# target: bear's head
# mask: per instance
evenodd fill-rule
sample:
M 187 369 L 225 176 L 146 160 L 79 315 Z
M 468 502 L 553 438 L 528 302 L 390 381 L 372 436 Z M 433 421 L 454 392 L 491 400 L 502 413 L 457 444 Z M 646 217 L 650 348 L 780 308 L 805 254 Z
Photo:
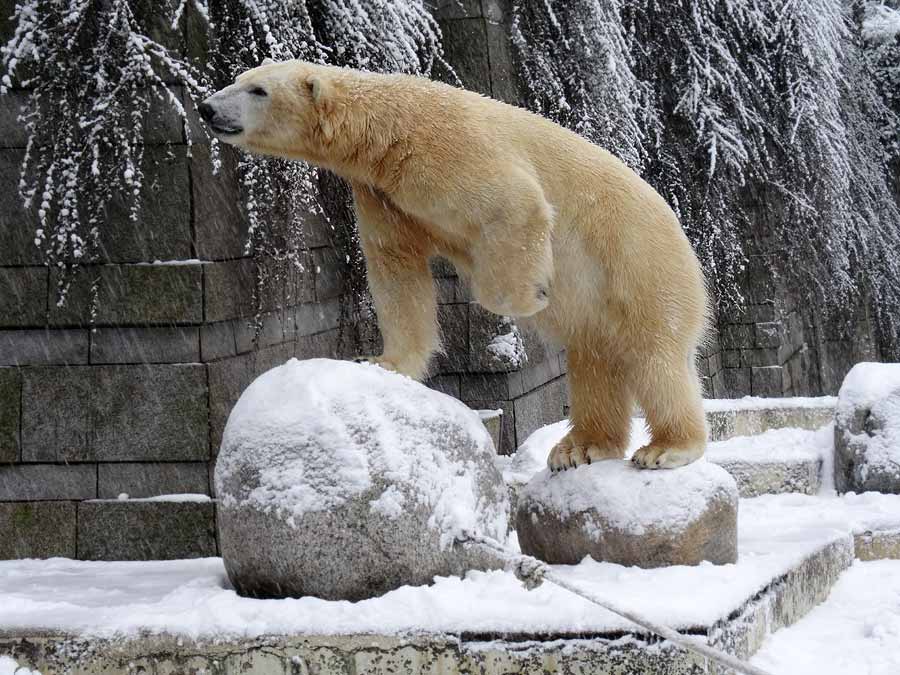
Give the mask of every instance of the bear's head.
M 339 69 L 298 61 L 273 62 L 267 59 L 263 64 L 239 75 L 234 83 L 217 92 L 203 101 L 198 108 L 200 115 L 220 140 L 253 152 L 292 158 L 314 160 L 323 143 L 327 143 L 333 134 L 334 115 L 330 108 L 333 101 L 333 91 L 339 84 Z

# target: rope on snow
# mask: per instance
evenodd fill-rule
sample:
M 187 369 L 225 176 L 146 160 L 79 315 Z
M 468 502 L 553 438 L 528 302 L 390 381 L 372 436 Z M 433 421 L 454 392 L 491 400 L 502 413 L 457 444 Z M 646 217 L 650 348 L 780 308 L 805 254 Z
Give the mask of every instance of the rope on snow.
M 550 566 L 535 558 L 522 554 L 513 553 L 491 538 L 466 532 L 457 537 L 456 543 L 480 547 L 507 561 L 508 567 L 529 591 L 541 585 L 546 580 L 584 599 L 589 601 L 650 631 L 681 647 L 699 654 L 744 675 L 773 675 L 768 672 L 709 645 L 693 640 L 669 627 L 650 620 L 634 612 L 580 588 L 559 576 Z

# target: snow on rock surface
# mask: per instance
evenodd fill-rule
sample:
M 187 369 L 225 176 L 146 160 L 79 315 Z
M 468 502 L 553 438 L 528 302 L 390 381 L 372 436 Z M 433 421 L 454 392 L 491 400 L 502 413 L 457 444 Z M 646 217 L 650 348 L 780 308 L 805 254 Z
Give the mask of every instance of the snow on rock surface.
M 19 665 L 17 661 L 5 655 L 0 655 L 0 675 L 42 675 L 39 671 L 30 669 L 24 666 Z
M 839 392 L 835 418 L 835 459 L 834 474 L 835 486 L 839 492 L 857 492 L 874 491 L 900 493 L 900 364 L 859 363 L 847 374 Z
M 293 359 L 257 378 L 244 392 L 228 419 L 215 471 L 221 548 L 231 580 L 243 594 L 266 596 L 312 595 L 345 599 L 370 597 L 405 584 L 426 584 L 437 574 L 461 573 L 470 568 L 488 566 L 492 562 L 453 546 L 456 536 L 466 530 L 504 541 L 507 532 L 508 508 L 505 487 L 493 461 L 495 454 L 490 437 L 476 413 L 452 398 L 375 365 L 318 359 L 303 361 Z
M 880 560 L 868 562 L 857 562 L 841 576 L 826 601 L 790 627 L 783 628 L 768 638 L 752 660 L 752 664 L 775 673 L 787 673 L 793 675 L 895 675 L 900 672 L 900 560 Z
M 242 597 L 229 587 L 221 558 L 139 562 L 94 562 L 59 559 L 0 561 L 0 627 L 23 635 L 45 629 L 77 635 L 109 637 L 164 633 L 193 638 L 223 639 L 272 635 L 388 635 L 477 633 L 538 634 L 635 631 L 632 624 L 548 582 L 528 592 L 510 571 L 469 571 L 464 578 L 440 576 L 430 586 L 405 586 L 375 598 L 353 603 L 309 597 L 266 600 Z M 682 629 L 709 625 L 730 615 L 746 601 L 823 546 L 848 539 L 850 526 L 871 530 L 876 524 L 900 523 L 900 497 L 892 495 L 862 495 L 855 499 L 779 495 L 742 501 L 739 517 L 739 562 L 727 565 L 675 566 L 649 569 L 585 560 L 574 566 L 556 566 L 554 570 L 571 582 L 655 620 Z M 877 511 L 876 523 L 865 519 Z
M 546 469 L 534 476 L 519 494 L 516 529 L 523 552 L 551 563 L 576 563 L 589 554 L 594 559 L 644 567 L 680 564 L 693 565 L 705 560 L 720 564 L 734 562 L 736 558 L 736 540 L 738 491 L 734 480 L 724 469 L 702 459 L 680 469 L 652 471 L 640 469 L 626 460 L 606 460 L 555 473 Z

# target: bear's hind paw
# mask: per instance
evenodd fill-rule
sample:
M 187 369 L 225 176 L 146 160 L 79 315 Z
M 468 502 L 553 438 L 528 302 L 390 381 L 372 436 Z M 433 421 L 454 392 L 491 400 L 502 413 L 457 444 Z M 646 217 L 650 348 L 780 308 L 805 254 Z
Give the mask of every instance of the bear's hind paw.
M 555 446 L 548 457 L 548 466 L 554 472 L 609 459 L 621 459 L 625 454 L 620 450 L 602 448 L 596 445 L 586 445 L 574 444 L 567 436 Z
M 695 461 L 703 455 L 705 449 L 701 446 L 678 447 L 660 446 L 651 444 L 638 449 L 631 458 L 632 462 L 639 467 L 645 469 L 670 469 L 682 467 Z

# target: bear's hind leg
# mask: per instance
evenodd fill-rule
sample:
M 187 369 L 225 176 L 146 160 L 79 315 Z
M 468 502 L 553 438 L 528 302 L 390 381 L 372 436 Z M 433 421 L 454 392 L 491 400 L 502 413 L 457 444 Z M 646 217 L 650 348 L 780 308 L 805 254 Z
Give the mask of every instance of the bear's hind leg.
M 671 359 L 650 358 L 643 362 L 636 373 L 635 383 L 638 400 L 644 410 L 651 433 L 651 442 L 634 453 L 632 460 L 638 467 L 651 469 L 676 468 L 691 463 L 702 456 L 705 449 L 707 433 L 699 381 L 691 361 L 686 357 L 682 366 L 674 366 Z
M 572 427 L 568 434 L 553 448 L 548 458 L 548 466 L 555 471 L 606 459 L 623 459 L 629 440 L 633 397 L 628 385 L 628 378 L 620 365 L 608 362 L 601 350 L 576 348 L 570 344 L 567 351 L 568 365 L 568 378 L 571 404 L 570 419 Z

